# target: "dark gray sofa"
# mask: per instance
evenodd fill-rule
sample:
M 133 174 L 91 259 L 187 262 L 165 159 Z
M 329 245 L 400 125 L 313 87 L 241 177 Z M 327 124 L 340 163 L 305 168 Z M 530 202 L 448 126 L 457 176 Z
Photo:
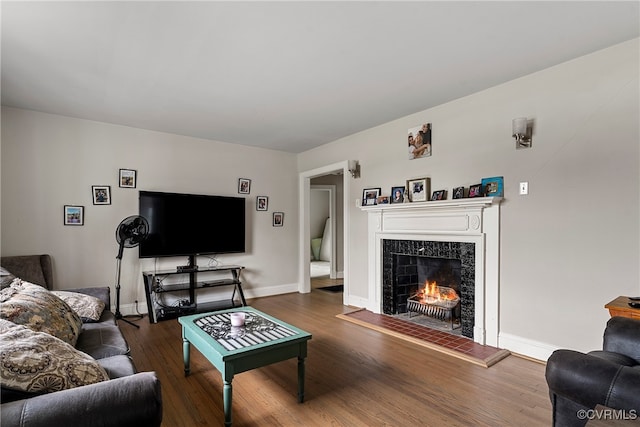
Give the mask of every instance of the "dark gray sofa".
M 17 426 L 115 426 L 119 427 L 160 426 L 162 418 L 162 402 L 160 382 L 154 372 L 138 373 L 129 354 L 129 347 L 116 322 L 115 316 L 110 310 L 110 289 L 105 287 L 66 290 L 92 295 L 104 301 L 106 307 L 98 322 L 83 324 L 75 348 L 95 358 L 109 376 L 110 380 L 84 386 L 41 395 L 30 395 L 1 387 L 0 425 L 4 427 Z M 29 255 L 0 258 L 0 265 L 15 276 L 53 291 L 52 261 L 50 255 Z

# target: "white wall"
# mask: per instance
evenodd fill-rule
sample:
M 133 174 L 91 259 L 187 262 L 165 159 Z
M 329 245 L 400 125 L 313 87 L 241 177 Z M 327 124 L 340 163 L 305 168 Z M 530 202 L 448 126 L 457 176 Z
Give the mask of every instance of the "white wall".
M 138 190 L 147 190 L 237 196 L 238 178 L 252 178 L 251 193 L 247 197 L 247 254 L 219 256 L 222 263 L 236 263 L 246 266 L 243 278 L 247 297 L 297 290 L 297 253 L 298 205 L 293 195 L 297 193 L 296 156 L 281 152 L 204 140 L 11 108 L 2 108 L 2 184 L 1 249 L 3 255 L 49 253 L 53 257 L 56 288 L 61 289 L 77 287 L 107 285 L 113 287 L 115 279 L 117 247 L 114 230 L 123 218 L 138 213 Z M 146 309 L 141 272 L 157 268 L 172 268 L 186 263 L 186 257 L 162 259 L 155 265 L 153 259 L 138 260 L 137 248 L 125 250 L 122 267 L 122 313 L 133 308 L 130 304 L 138 299 L 141 311 Z M 63 208 L 65 204 L 85 205 L 85 226 L 63 226 Z M 92 206 L 91 185 L 111 185 L 112 205 Z M 137 189 L 118 188 L 119 168 L 137 169 L 138 173 Z M 269 212 L 256 212 L 255 201 L 258 195 L 269 196 Z M 272 227 L 272 211 L 285 212 L 285 227 Z M 185 222 L 185 232 L 198 232 L 189 228 L 189 224 Z M 206 264 L 207 259 L 200 259 L 200 265 Z
M 501 347 L 543 359 L 553 348 L 562 347 L 589 350 L 601 347 L 604 324 L 609 316 L 603 305 L 619 295 L 640 295 L 639 160 L 639 43 L 636 39 L 437 107 L 410 115 L 298 155 L 298 171 L 306 171 L 348 159 L 359 159 L 362 177 L 352 182 L 350 200 L 360 199 L 363 188 L 380 187 L 388 195 L 392 186 L 404 185 L 406 179 L 431 176 L 432 190 L 447 189 L 479 183 L 482 177 L 504 176 L 505 190 L 501 221 L 500 312 Z M 347 208 L 350 219 L 350 300 L 356 301 L 367 297 L 366 216 L 353 203 Z M 426 122 L 433 123 L 433 157 L 407 161 L 406 130 Z M 517 151 L 511 133 L 511 119 L 525 116 L 536 121 L 532 149 Z M 517 184 L 522 181 L 529 181 L 530 195 L 519 197 Z
M 639 43 L 636 39 L 473 95 L 387 123 L 296 156 L 289 154 L 9 108 L 2 108 L 1 183 L 1 254 L 52 253 L 58 289 L 86 286 L 113 285 L 115 277 L 115 228 L 122 219 L 137 212 L 137 189 L 229 195 L 237 195 L 237 178 L 253 179 L 251 195 L 247 198 L 248 232 L 252 236 L 247 254 L 223 257 L 224 262 L 237 262 L 249 267 L 244 275 L 248 295 L 262 295 L 297 290 L 298 234 L 297 173 L 352 159 L 360 160 L 362 177 L 351 182 L 349 200 L 361 199 L 363 188 L 382 187 L 385 194 L 409 178 L 430 176 L 434 190 L 478 183 L 482 177 L 501 175 L 505 178 L 505 200 L 502 208 L 501 301 L 500 324 L 502 345 L 512 350 L 537 356 L 559 346 L 587 350 L 599 347 L 607 315 L 604 304 L 619 295 L 640 295 L 639 162 Z M 367 299 L 366 215 L 351 202 L 346 209 L 349 219 L 348 300 Z M 127 250 L 123 262 L 123 304 L 144 301 L 140 271 L 155 268 L 151 260 L 138 261 L 136 250 Z M 426 122 L 433 123 L 433 157 L 407 161 L 406 130 Z M 515 151 L 510 120 L 521 115 L 536 119 L 533 149 Z M 85 205 L 85 227 L 62 226 L 63 204 Z M 112 206 L 92 206 L 90 185 L 112 185 Z M 117 188 L 118 168 L 138 169 L 138 189 Z M 269 195 L 269 212 L 255 212 L 256 195 Z M 285 211 L 285 227 L 271 228 L 271 212 Z M 530 182 L 530 194 L 525 197 L 516 194 L 519 181 Z M 160 268 L 184 263 L 182 258 L 160 261 Z

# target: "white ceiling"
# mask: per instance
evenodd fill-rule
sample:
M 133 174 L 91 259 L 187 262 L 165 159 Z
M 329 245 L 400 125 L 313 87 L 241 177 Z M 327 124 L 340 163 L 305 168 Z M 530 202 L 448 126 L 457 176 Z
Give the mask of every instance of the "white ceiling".
M 14 2 L 2 0 L 1 89 L 3 105 L 220 141 L 265 147 L 296 153 L 475 92 L 639 36 L 639 1 L 438 2 L 432 1 L 394 2 L 216 2 L 212 1 L 186 2 L 145 1 L 141 2 Z

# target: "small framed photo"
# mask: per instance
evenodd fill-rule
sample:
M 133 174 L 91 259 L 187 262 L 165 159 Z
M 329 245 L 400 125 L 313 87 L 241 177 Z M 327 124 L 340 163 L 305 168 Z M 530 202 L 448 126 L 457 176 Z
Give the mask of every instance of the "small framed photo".
M 80 226 L 84 225 L 84 206 L 68 205 L 64 205 L 64 225 L 71 225 Z
M 393 187 L 391 188 L 391 192 L 390 203 L 392 204 L 399 203 L 403 203 L 404 201 L 405 191 L 405 187 L 403 186 L 396 186 L 398 187 Z
M 457 187 L 453 189 L 453 199 L 460 199 L 464 198 L 465 190 L 465 188 L 463 187 Z
M 238 193 L 241 194 L 250 194 L 251 180 L 249 179 L 244 178 L 240 178 L 238 182 Z
M 92 186 L 92 196 L 94 205 L 110 205 L 111 203 L 110 186 Z
M 434 191 L 432 195 L 431 200 L 446 200 L 446 190 L 437 190 L 439 191 Z
M 126 169 L 119 169 L 119 187 L 124 188 L 136 188 L 136 170 Z
M 268 209 L 268 197 L 266 196 L 258 196 L 256 200 L 256 210 L 259 211 L 267 211 Z
M 423 178 L 412 179 L 407 181 L 407 187 L 409 195 L 410 201 L 413 202 L 428 201 L 430 193 L 430 178 L 427 177 Z
M 503 178 L 502 176 L 499 177 L 483 178 L 481 182 L 482 187 L 483 191 L 483 195 L 487 197 L 502 197 L 504 193 Z
M 469 188 L 469 198 L 480 197 L 482 197 L 482 184 L 474 184 L 476 185 L 471 185 Z
M 284 213 L 282 212 L 274 212 L 273 215 L 273 226 L 276 227 L 282 227 L 284 222 Z
M 377 199 L 377 204 L 389 204 L 389 197 L 387 196 L 379 196 Z
M 377 204 L 377 200 L 380 195 L 381 191 L 381 188 L 369 188 L 363 190 L 363 198 L 362 205 L 365 206 L 370 206 L 375 205 Z

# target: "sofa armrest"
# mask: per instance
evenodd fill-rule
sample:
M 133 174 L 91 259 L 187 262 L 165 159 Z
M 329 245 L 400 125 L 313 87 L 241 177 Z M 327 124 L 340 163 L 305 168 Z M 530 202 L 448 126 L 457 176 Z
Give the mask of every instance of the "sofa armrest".
M 640 320 L 632 318 L 614 316 L 608 320 L 603 339 L 603 350 L 613 352 L 620 353 L 630 357 L 640 364 Z
M 637 396 L 640 392 L 640 369 L 628 366 L 620 365 L 598 357 L 570 350 L 556 350 L 547 361 L 545 376 L 551 393 L 558 395 L 591 409 L 600 404 L 615 409 L 634 410 L 640 414 L 640 400 Z
M 50 290 L 54 289 L 53 282 L 53 273 L 51 256 L 46 253 L 41 255 L 4 256 L 0 258 L 0 264 L 16 277 L 29 282 L 40 285 Z
M 4 426 L 37 427 L 66 426 L 85 427 L 100 427 L 105 426 L 123 427 L 160 426 L 162 419 L 162 404 L 160 383 L 154 372 L 144 372 L 129 376 L 107 381 L 2 404 L 0 416 L 0 424 Z
M 74 292 L 83 294 L 93 296 L 102 300 L 105 304 L 105 310 L 110 310 L 110 287 L 93 287 L 91 288 L 84 288 L 66 289 L 63 290 L 69 292 Z

